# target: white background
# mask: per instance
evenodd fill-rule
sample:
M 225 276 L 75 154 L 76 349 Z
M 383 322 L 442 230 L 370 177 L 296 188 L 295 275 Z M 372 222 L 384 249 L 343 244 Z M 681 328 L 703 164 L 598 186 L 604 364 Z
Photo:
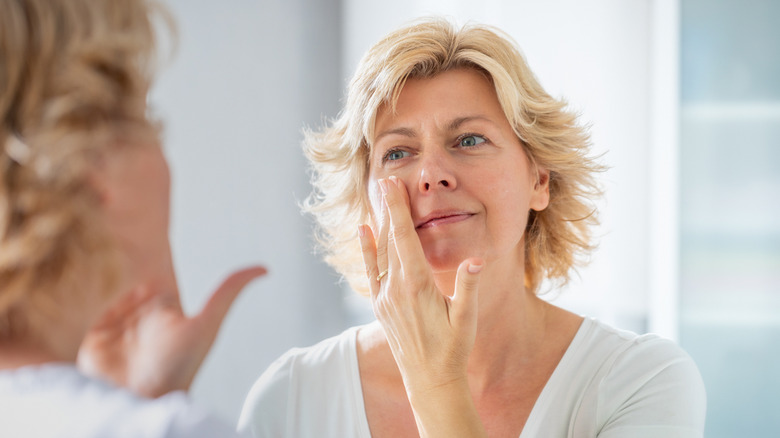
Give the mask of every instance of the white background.
M 606 194 L 601 207 L 600 246 L 592 262 L 556 301 L 561 305 L 635 331 L 659 330 L 674 338 L 674 327 L 654 324 L 660 299 L 650 292 L 659 271 L 652 248 L 667 237 L 660 224 L 675 217 L 674 202 L 659 203 L 658 178 L 674 183 L 674 162 L 655 152 L 651 128 L 665 123 L 656 108 L 664 104 L 653 91 L 661 78 L 674 73 L 674 54 L 657 50 L 673 27 L 674 14 L 658 13 L 659 6 L 676 2 L 644 0 L 449 1 L 281 0 L 166 0 L 179 26 L 179 49 L 162 73 L 150 100 L 166 124 L 166 148 L 173 172 L 172 240 L 185 307 L 191 311 L 198 308 L 225 273 L 242 265 L 259 262 L 269 266 L 269 276 L 252 284 L 238 300 L 191 392 L 196 400 L 234 423 L 249 387 L 274 358 L 293 346 L 306 346 L 370 318 L 363 299 L 354 297 L 313 252 L 311 222 L 299 212 L 298 204 L 309 192 L 307 169 L 300 147 L 303 126 L 320 126 L 323 119 L 338 114 L 345 85 L 362 53 L 382 35 L 416 16 L 441 13 L 463 23 L 469 20 L 500 26 L 516 40 L 544 87 L 554 96 L 565 98 L 591 128 L 594 150 L 610 168 L 601 178 Z

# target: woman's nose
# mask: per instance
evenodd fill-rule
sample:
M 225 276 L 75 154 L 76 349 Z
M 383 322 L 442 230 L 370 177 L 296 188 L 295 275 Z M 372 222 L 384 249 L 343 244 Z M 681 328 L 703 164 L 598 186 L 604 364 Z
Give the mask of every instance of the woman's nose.
M 424 193 L 439 189 L 452 190 L 456 188 L 456 180 L 450 164 L 448 164 L 445 157 L 437 156 L 429 156 L 421 160 L 421 166 L 419 176 L 419 190 Z

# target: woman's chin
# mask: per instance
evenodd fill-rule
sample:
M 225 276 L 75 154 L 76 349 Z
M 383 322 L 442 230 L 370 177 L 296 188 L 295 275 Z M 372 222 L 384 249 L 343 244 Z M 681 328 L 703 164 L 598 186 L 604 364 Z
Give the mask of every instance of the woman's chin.
M 435 256 L 427 256 L 426 258 L 431 269 L 435 275 L 440 275 L 450 273 L 455 275 L 461 262 L 468 257 L 459 258 L 450 254 L 442 254 Z

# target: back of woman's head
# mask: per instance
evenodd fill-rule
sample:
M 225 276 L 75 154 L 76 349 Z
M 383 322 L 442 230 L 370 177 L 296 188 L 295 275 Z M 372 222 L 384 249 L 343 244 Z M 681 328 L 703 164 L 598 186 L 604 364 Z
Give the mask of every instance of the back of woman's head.
M 389 34 L 372 47 L 362 59 L 348 89 L 347 103 L 338 119 L 322 131 L 307 133 L 305 150 L 312 165 L 314 190 L 305 207 L 318 221 L 320 242 L 326 253 L 326 260 L 349 281 L 353 288 L 364 293 L 368 290 L 355 231 L 358 224 L 371 222 L 367 190 L 368 162 L 376 117 L 380 108 L 387 107 L 392 111 L 407 78 L 431 78 L 442 72 L 459 68 L 471 68 L 485 74 L 493 84 L 500 104 L 531 162 L 550 170 L 550 206 L 543 211 L 530 213 L 526 235 L 526 285 L 534 291 L 545 277 L 566 282 L 573 265 L 591 249 L 589 227 L 597 221 L 592 214 L 592 198 L 600 193 L 591 174 L 601 168 L 589 156 L 589 138 L 585 129 L 577 124 L 576 115 L 566 110 L 566 103 L 547 94 L 541 86 L 510 38 L 498 30 L 487 26 L 469 25 L 459 28 L 444 19 L 432 18 L 414 22 Z
M 108 288 L 114 273 L 110 245 L 97 217 L 97 196 L 88 183 L 89 171 L 121 133 L 154 133 L 154 128 L 146 118 L 146 94 L 150 83 L 154 49 L 153 7 L 146 0 L 2 0 L 0 7 L 0 339 L 22 336 L 55 312 L 61 300 L 79 300 L 76 292 L 92 288 Z

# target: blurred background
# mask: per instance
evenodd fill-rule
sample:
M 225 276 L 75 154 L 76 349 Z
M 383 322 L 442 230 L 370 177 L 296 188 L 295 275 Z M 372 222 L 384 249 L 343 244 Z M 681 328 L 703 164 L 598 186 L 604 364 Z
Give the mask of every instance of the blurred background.
M 306 346 L 373 319 L 367 301 L 350 290 L 315 254 L 311 222 L 297 207 L 310 191 L 308 170 L 300 148 L 303 127 L 318 127 L 339 112 L 346 84 L 363 52 L 383 35 L 416 16 L 442 14 L 462 24 L 470 20 L 499 26 L 515 39 L 548 93 L 566 99 L 591 128 L 594 150 L 611 169 L 601 176 L 606 195 L 600 205 L 600 245 L 589 266 L 580 270 L 565 291 L 551 291 L 545 297 L 561 306 L 637 332 L 656 332 L 679 342 L 696 360 L 708 390 L 707 437 L 774 437 L 780 429 L 780 238 L 780 28 L 780 3 L 773 0 L 396 0 L 392 2 L 367 0 L 165 0 L 178 24 L 178 50 L 161 75 L 151 98 L 152 107 L 166 121 L 166 150 L 173 172 L 172 238 L 185 308 L 196 311 L 228 271 L 253 262 L 267 264 L 270 275 L 252 284 L 236 302 L 192 391 L 194 399 L 234 423 L 250 386 L 273 360 L 293 346 Z

